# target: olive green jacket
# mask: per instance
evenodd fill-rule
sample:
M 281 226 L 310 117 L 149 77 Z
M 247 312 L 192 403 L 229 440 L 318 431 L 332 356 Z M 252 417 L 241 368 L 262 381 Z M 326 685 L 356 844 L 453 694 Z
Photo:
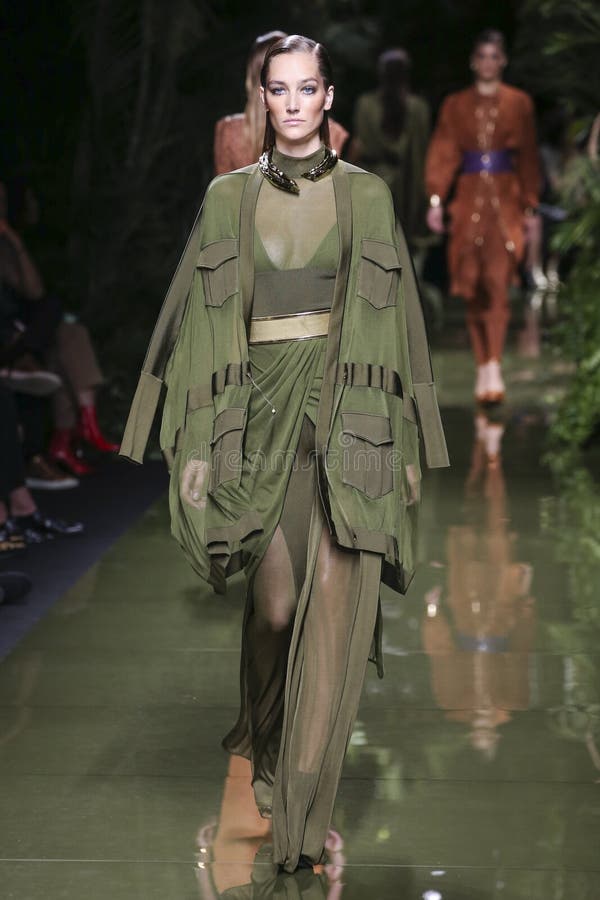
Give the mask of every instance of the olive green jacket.
M 420 480 L 418 436 L 419 430 L 429 467 L 448 466 L 448 462 L 417 286 L 404 239 L 397 229 L 389 190 L 379 178 L 340 160 L 332 173 L 338 218 L 340 255 L 326 347 L 325 364 L 316 425 L 316 454 L 319 492 L 329 527 L 341 546 L 384 554 L 383 581 L 404 592 L 412 574 L 415 536 L 414 521 Z M 171 510 L 172 530 L 197 572 L 215 584 L 207 545 L 219 540 L 239 548 L 247 536 L 261 527 L 253 508 L 240 508 L 237 521 L 207 534 L 205 507 L 181 504 L 173 477 L 179 478 L 178 454 L 212 464 L 207 500 L 218 505 L 220 484 L 241 478 L 246 413 L 251 389 L 247 327 L 251 314 L 254 277 L 254 215 L 263 178 L 256 165 L 216 178 L 209 187 L 163 305 L 148 350 L 123 437 L 120 454 L 141 463 L 163 386 L 166 391 L 159 442 L 172 472 Z M 213 458 L 218 447 L 240 451 L 227 468 L 220 461 L 216 473 Z

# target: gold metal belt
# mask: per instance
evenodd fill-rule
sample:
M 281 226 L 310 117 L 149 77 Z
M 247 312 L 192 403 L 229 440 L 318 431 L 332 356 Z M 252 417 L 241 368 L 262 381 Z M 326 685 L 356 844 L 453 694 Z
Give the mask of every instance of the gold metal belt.
M 278 342 L 290 340 L 300 340 L 327 335 L 329 325 L 330 311 L 323 312 L 313 312 L 284 316 L 253 318 L 250 323 L 249 344 Z

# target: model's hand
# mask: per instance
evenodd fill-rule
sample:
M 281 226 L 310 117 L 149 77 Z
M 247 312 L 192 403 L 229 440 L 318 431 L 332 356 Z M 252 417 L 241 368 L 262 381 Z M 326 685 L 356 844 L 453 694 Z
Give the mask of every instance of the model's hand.
M 182 473 L 180 487 L 180 497 L 184 503 L 197 509 L 204 509 L 206 506 L 206 501 L 209 469 L 208 462 L 192 458 L 187 463 Z
M 427 224 L 430 230 L 436 234 L 441 234 L 445 232 L 444 221 L 444 211 L 442 205 L 435 207 L 429 207 L 427 214 Z

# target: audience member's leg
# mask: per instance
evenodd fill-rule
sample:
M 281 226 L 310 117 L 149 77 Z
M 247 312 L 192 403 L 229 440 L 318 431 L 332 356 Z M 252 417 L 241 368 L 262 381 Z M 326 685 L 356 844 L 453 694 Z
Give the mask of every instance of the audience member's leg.
M 47 403 L 45 399 L 41 397 L 23 393 L 16 394 L 19 418 L 23 434 L 22 452 L 26 463 L 26 482 L 29 487 L 40 489 L 60 490 L 76 487 L 79 481 L 71 475 L 67 475 L 45 456 Z
M 119 445 L 108 441 L 102 433 L 98 422 L 96 408 L 96 390 L 104 381 L 88 329 L 81 323 L 62 323 L 57 333 L 56 349 L 60 371 L 69 387 L 70 391 L 76 402 L 78 419 L 78 436 L 102 452 L 118 452 Z M 63 423 L 57 422 L 57 427 L 71 427 L 70 420 Z
M 13 535 L 7 527 L 7 522 L 9 517 L 8 500 L 20 485 L 24 490 L 25 470 L 18 435 L 18 423 L 14 396 L 10 390 L 0 387 L 0 421 L 2 425 L 0 432 L 0 558 L 24 548 L 25 543 L 22 537 Z M 35 507 L 33 503 L 33 508 L 29 508 L 26 512 L 32 512 Z

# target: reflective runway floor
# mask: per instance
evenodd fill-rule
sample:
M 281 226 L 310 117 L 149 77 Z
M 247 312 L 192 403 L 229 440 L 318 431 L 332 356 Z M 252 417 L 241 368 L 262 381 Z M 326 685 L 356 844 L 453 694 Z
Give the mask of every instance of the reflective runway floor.
M 471 365 L 467 351 L 458 347 L 434 355 L 453 467 L 425 474 L 420 569 L 406 599 L 384 592 L 386 675 L 379 681 L 371 666 L 343 775 L 329 840 L 330 862 L 324 871 L 276 878 L 262 845 L 268 841 L 268 824 L 254 812 L 246 762 L 225 757 L 219 740 L 236 718 L 242 587 L 238 579 L 227 598 L 217 597 L 200 585 L 168 534 L 166 501 L 160 500 L 61 599 L 0 665 L 0 897 L 18 900 L 199 900 L 278 897 L 341 900 L 599 900 L 600 892 L 600 500 L 588 472 L 574 469 L 557 480 L 541 465 L 547 404 L 562 379 L 562 367 L 547 352 L 539 359 L 509 358 L 509 403 L 491 419 L 476 415 L 471 398 Z

